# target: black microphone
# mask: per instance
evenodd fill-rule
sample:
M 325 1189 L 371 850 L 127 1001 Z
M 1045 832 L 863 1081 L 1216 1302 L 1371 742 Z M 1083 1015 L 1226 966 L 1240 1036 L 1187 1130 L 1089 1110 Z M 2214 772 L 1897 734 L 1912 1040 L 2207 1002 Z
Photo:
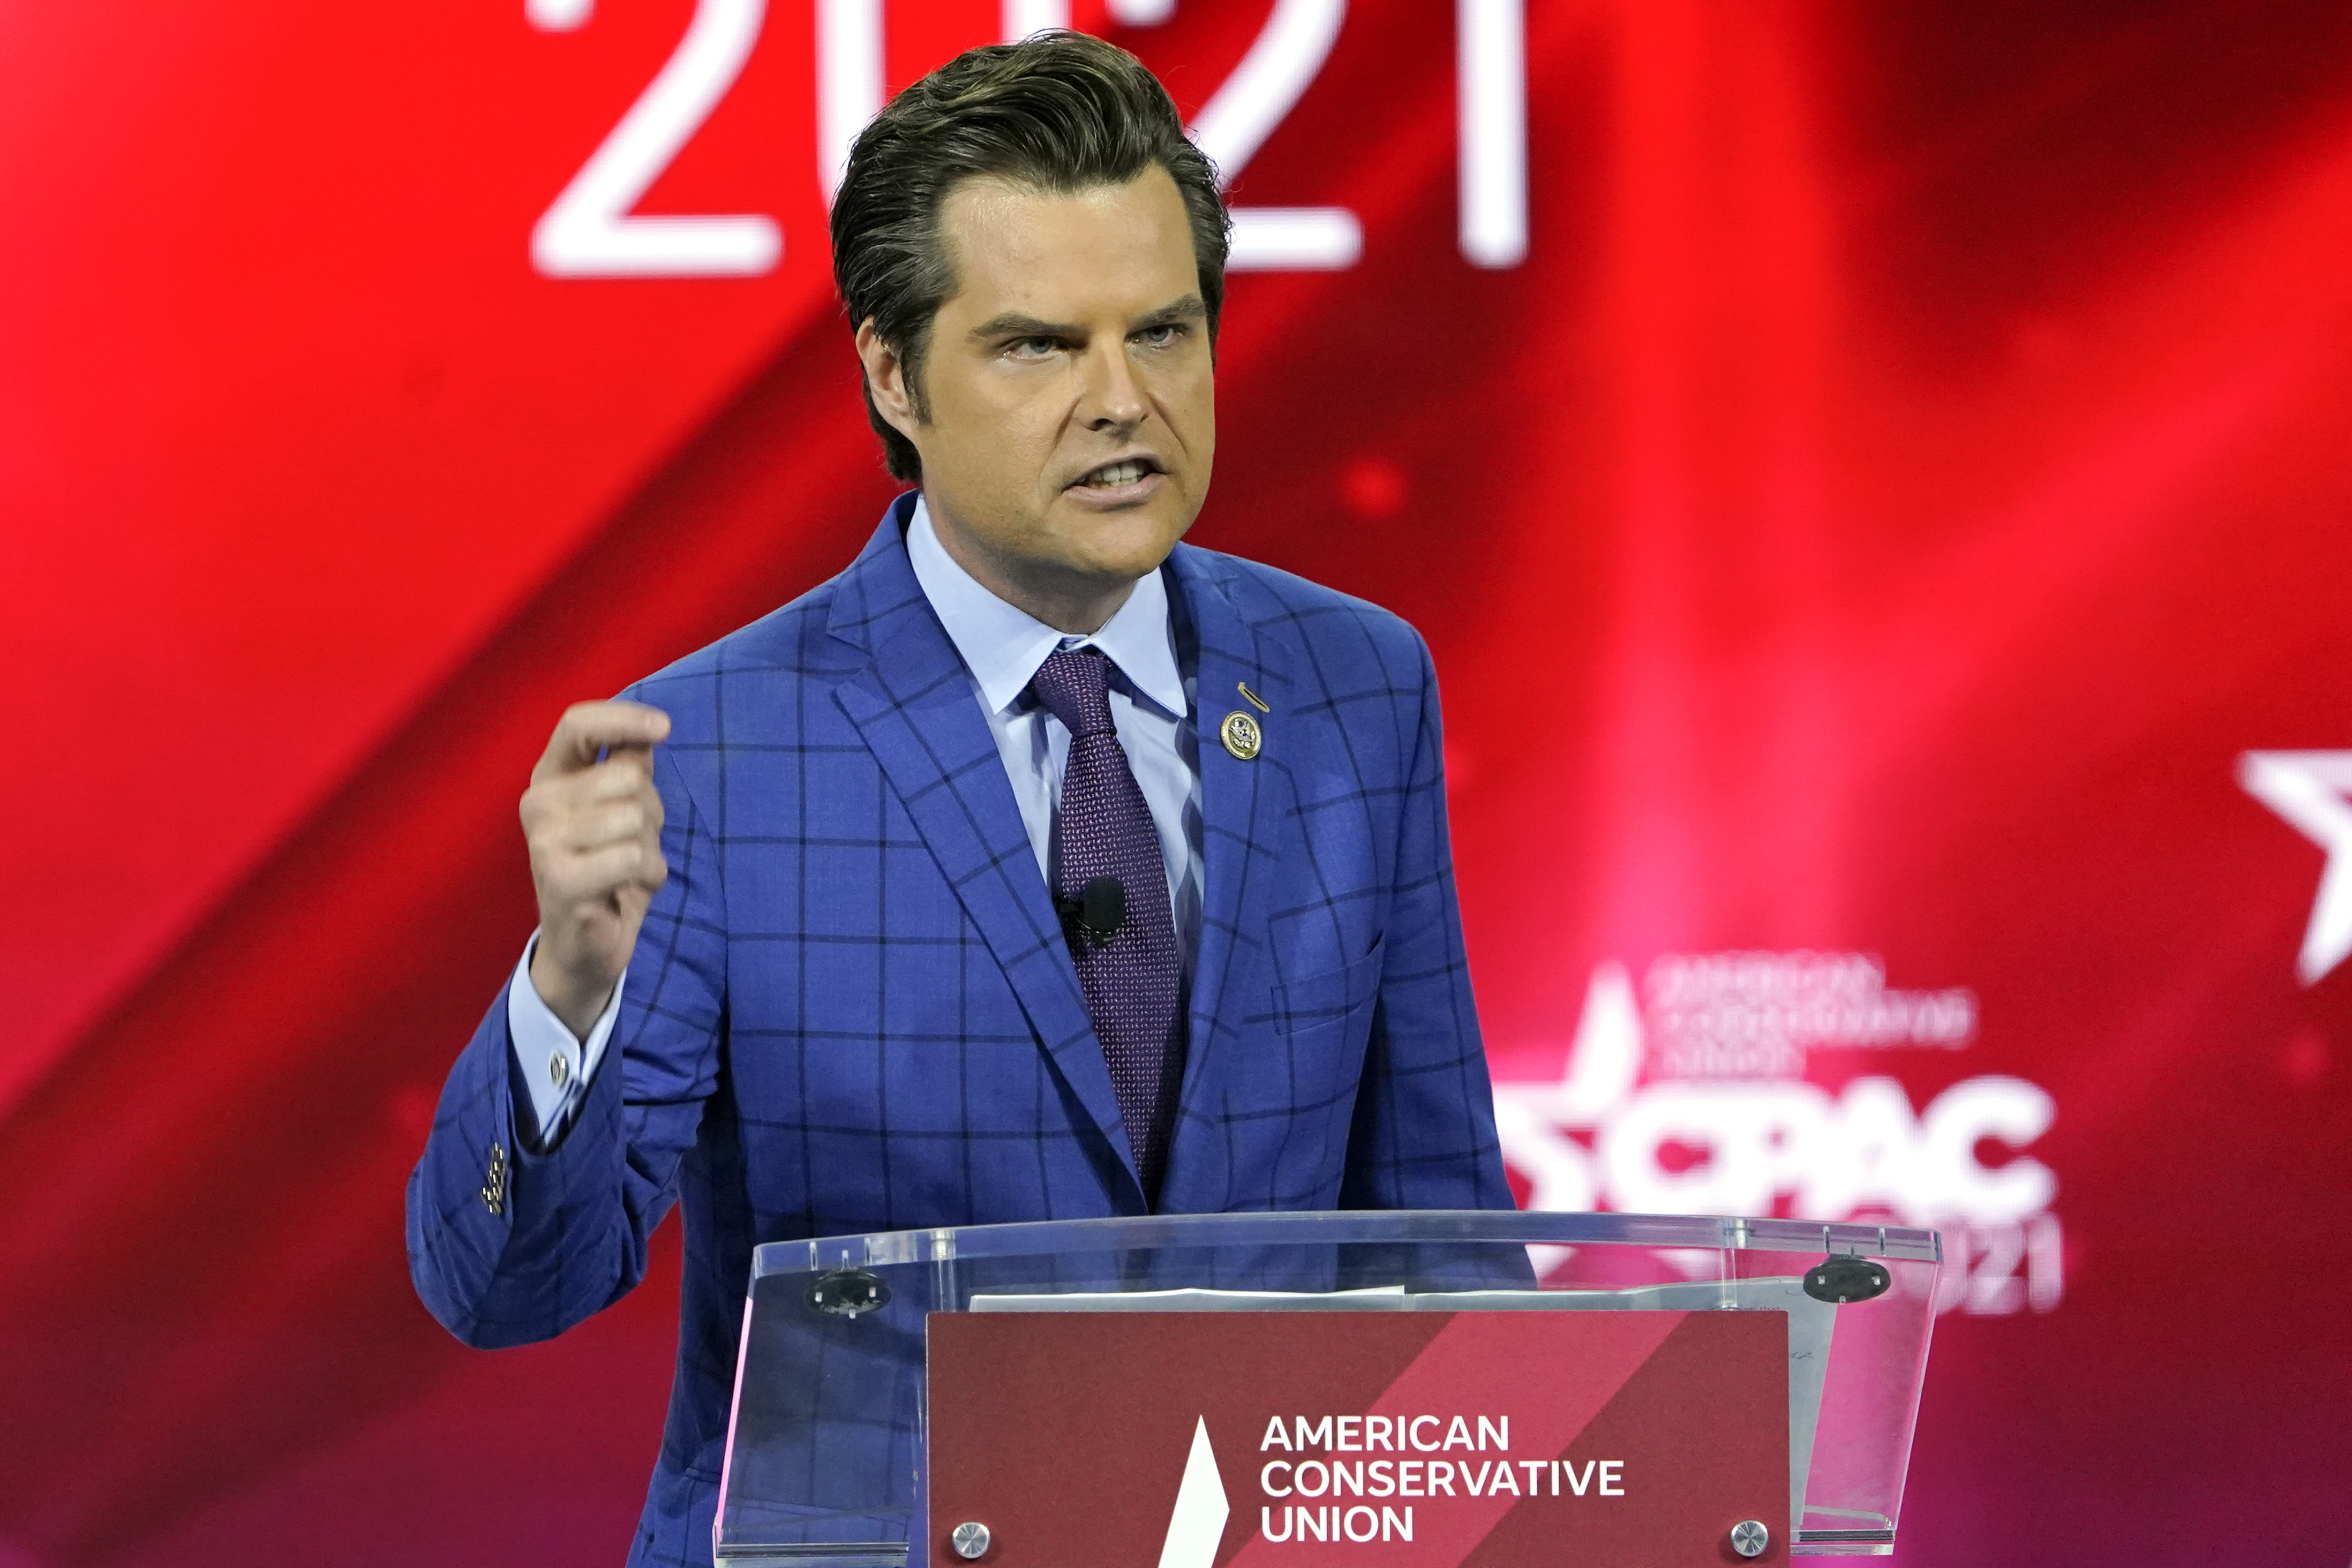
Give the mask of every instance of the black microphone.
M 1090 879 L 1075 896 L 1056 894 L 1054 904 L 1074 945 L 1082 934 L 1095 943 L 1108 942 L 1124 922 L 1128 909 L 1125 888 L 1116 876 L 1106 874 Z

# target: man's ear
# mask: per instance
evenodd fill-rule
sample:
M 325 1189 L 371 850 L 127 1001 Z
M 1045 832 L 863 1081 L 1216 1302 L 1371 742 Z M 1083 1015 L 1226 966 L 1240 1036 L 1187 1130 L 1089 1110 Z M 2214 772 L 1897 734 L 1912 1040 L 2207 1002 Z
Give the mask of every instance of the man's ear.
M 915 399 L 907 379 L 904 361 L 897 351 L 879 336 L 870 317 L 857 328 L 854 342 L 863 367 L 866 385 L 875 407 L 890 425 L 911 442 L 921 421 L 918 416 Z

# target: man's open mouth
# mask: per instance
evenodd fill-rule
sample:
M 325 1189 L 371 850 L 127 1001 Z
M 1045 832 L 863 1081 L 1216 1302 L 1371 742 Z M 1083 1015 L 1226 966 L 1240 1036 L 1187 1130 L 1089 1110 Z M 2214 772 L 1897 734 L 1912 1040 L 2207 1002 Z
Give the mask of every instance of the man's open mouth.
M 1072 487 L 1112 488 L 1138 483 L 1148 475 L 1161 471 L 1156 462 L 1145 457 L 1132 457 L 1103 465 L 1080 476 Z

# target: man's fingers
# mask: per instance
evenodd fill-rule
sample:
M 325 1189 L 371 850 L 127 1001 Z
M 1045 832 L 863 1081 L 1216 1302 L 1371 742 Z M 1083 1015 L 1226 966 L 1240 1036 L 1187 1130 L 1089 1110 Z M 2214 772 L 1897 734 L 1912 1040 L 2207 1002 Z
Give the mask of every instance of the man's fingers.
M 600 903 L 625 887 L 638 886 L 649 891 L 658 889 L 667 880 L 668 871 L 656 841 L 641 837 L 559 855 L 541 870 L 542 887 L 559 903 L 572 904 Z
M 551 771 L 543 760 L 524 794 L 527 810 L 572 810 L 603 800 L 635 797 L 657 800 L 659 792 L 652 781 L 651 754 L 643 748 L 632 747 L 614 751 L 605 760 L 579 770 Z
M 534 779 L 584 770 L 593 766 L 607 749 L 628 747 L 647 748 L 666 738 L 671 729 L 668 716 L 659 709 L 634 702 L 603 701 L 575 704 L 563 714 L 533 775 Z
M 576 789 L 575 799 L 584 801 L 619 799 L 636 796 L 658 802 L 658 792 L 653 785 L 651 754 L 641 747 L 614 751 L 605 761 L 577 773 L 566 775 L 557 782 Z
M 556 852 L 576 852 L 599 848 L 616 841 L 639 840 L 657 844 L 660 810 L 658 799 L 648 803 L 631 797 L 578 808 L 556 817 L 544 827 L 540 842 Z
M 521 800 L 520 809 L 541 914 L 541 940 L 532 964 L 532 984 L 572 1027 L 582 1029 L 625 966 L 654 892 L 665 884 L 668 873 L 659 844 L 665 808 L 652 779 L 652 748 L 671 732 L 667 715 L 633 702 L 575 704 L 561 719 Z
M 657 827 L 663 819 L 659 792 L 651 782 L 643 753 L 624 755 L 583 771 L 538 778 L 523 794 L 520 809 L 527 827 L 566 814 L 586 811 L 612 802 L 632 801 L 643 806 Z

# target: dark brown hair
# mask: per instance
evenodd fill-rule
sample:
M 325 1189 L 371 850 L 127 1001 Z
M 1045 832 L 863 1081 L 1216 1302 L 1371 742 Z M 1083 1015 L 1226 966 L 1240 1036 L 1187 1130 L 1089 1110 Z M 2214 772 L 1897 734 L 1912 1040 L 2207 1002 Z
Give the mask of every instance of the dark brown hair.
M 929 417 L 920 382 L 933 319 L 957 286 L 939 233 L 940 212 L 950 190 L 968 178 L 993 177 L 1054 193 L 1129 183 L 1157 164 L 1171 176 L 1186 205 L 1211 343 L 1218 328 L 1230 224 L 1211 162 L 1186 137 L 1178 112 L 1162 85 L 1134 56 L 1105 41 L 1073 32 L 1054 30 L 1017 43 L 971 48 L 901 91 L 857 137 L 831 212 L 835 277 L 853 330 L 867 320 L 900 359 L 919 418 Z M 868 387 L 865 392 L 869 420 L 883 443 L 888 473 L 901 481 L 920 478 L 920 459 L 915 445 L 880 416 Z

